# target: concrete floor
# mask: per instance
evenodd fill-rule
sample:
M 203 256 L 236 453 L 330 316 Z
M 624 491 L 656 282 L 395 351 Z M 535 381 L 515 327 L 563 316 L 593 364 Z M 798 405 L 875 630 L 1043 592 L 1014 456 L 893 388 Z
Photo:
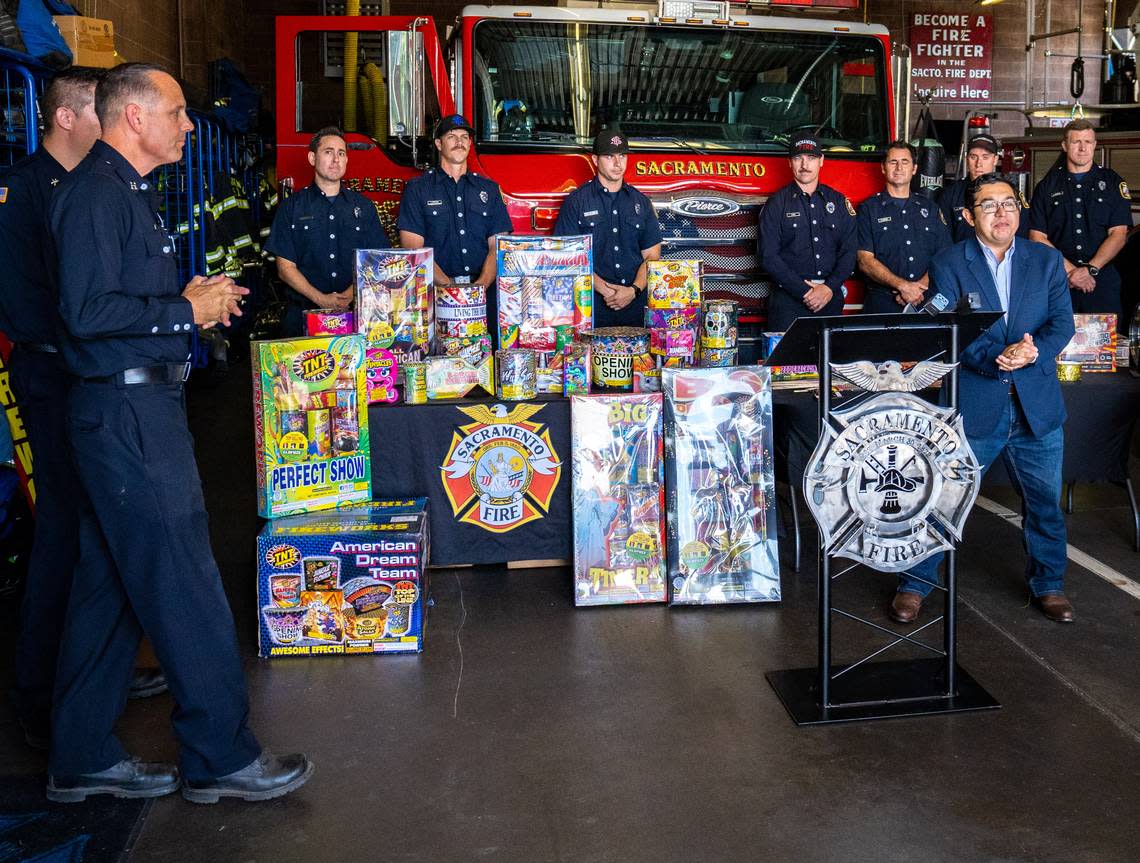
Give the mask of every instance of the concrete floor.
M 255 729 L 268 749 L 308 751 L 318 769 L 304 790 L 276 802 L 195 807 L 174 796 L 154 802 L 131 861 L 469 861 L 671 863 L 675 861 L 1136 861 L 1140 856 L 1127 826 L 1140 817 L 1140 602 L 1078 566 L 1069 570 L 1068 588 L 1079 618 L 1073 627 L 1052 625 L 1025 603 L 1019 533 L 1002 519 L 975 508 L 961 560 L 960 661 L 1004 706 L 996 712 L 796 729 L 764 679 L 764 672 L 815 663 L 815 560 L 809 553 L 798 576 L 790 570 L 790 542 L 784 544 L 783 603 L 769 606 L 671 610 L 662 606 L 574 610 L 568 571 L 432 571 L 426 651 L 418 656 L 263 662 L 255 659 L 253 563 L 256 530 L 247 383 L 237 373 L 215 391 L 193 393 L 191 404 L 218 557 L 244 644 Z M 1069 542 L 1127 576 L 1140 577 L 1123 490 L 1079 487 Z M 129 706 L 121 734 L 132 750 L 149 758 L 174 758 L 166 696 Z M 865 573 L 838 585 L 845 607 L 883 623 L 892 578 Z M 0 711 L 0 754 L 12 774 L 43 771 L 43 760 L 23 747 L 6 704 Z M 872 647 L 877 635 L 836 627 L 839 662 Z M 11 610 L 4 610 L 5 681 L 10 680 Z M 1006 489 L 988 489 L 989 498 L 1017 508 Z

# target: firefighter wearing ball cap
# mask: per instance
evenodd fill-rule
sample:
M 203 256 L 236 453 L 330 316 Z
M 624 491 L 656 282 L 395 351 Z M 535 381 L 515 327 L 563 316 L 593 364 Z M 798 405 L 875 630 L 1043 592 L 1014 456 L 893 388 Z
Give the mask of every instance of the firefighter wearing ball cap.
M 595 177 L 567 196 L 561 207 L 554 231 L 555 236 L 590 234 L 593 238 L 594 289 L 594 326 L 643 326 L 646 304 L 647 262 L 660 258 L 662 235 L 652 204 L 646 196 L 624 180 L 629 151 L 628 138 L 617 129 L 607 128 L 599 131 L 594 143 L 592 161 L 597 172 Z
M 496 234 L 510 232 L 512 226 L 498 184 L 468 169 L 467 161 L 472 147 L 474 130 L 462 115 L 444 116 L 435 127 L 434 139 L 441 163 L 408 183 L 401 201 L 397 223 L 401 247 L 412 249 L 428 247 L 434 251 L 435 279 L 437 285 L 472 283 L 492 286 L 496 275 Z M 495 290 L 488 290 L 488 315 L 492 325 L 496 317 Z
M 967 184 L 978 177 L 997 172 L 1001 148 L 999 140 L 987 134 L 979 134 L 969 140 L 965 157 L 966 174 L 964 179 L 947 184 L 938 197 L 938 205 L 950 230 L 952 241 L 956 243 L 976 236 L 975 227 L 963 217 L 964 201 Z M 1028 238 L 1030 225 L 1029 205 L 1024 196 L 1019 193 L 1018 198 L 1020 209 L 1017 236 Z
M 772 277 L 774 283 L 769 299 L 767 324 L 770 331 L 783 332 L 800 316 L 841 315 L 844 302 L 843 282 L 853 274 L 856 256 L 855 209 L 845 195 L 818 181 L 825 156 L 818 142 L 812 135 L 794 137 L 788 154 L 794 181 L 773 194 L 766 203 L 760 218 L 759 251 L 762 265 Z
M 1120 175 L 1095 163 L 1096 139 L 1095 129 L 1089 121 L 1081 119 L 1070 122 L 1065 128 L 1061 144 L 1065 156 L 1043 177 L 1034 190 L 1030 218 L 1032 239 L 1054 246 L 1064 255 L 1074 313 L 1111 313 L 1121 317 L 1121 277 L 1112 262 L 1123 247 L 1132 224 L 1130 191 Z

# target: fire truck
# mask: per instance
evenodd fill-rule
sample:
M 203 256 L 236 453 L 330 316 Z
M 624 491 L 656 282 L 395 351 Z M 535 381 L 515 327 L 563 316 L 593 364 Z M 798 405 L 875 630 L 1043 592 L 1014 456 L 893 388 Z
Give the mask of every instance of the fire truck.
M 700 259 L 704 266 L 706 296 L 740 300 L 745 330 L 760 331 L 771 283 L 757 261 L 757 220 L 766 197 L 792 180 L 786 152 L 790 136 L 808 131 L 818 136 L 826 154 L 821 180 L 843 192 L 856 204 L 882 188 L 881 156 L 903 120 L 908 81 L 884 26 L 754 13 L 743 4 L 698 0 L 662 0 L 658 6 L 624 3 L 582 6 L 467 6 L 442 46 L 431 18 L 392 16 L 279 16 L 276 26 L 277 173 L 280 186 L 299 188 L 312 180 L 306 150 L 313 132 L 325 125 L 343 125 L 348 131 L 348 186 L 371 196 L 392 239 L 401 191 L 436 155 L 430 132 L 438 116 L 462 112 L 476 129 L 469 167 L 500 184 L 516 233 L 550 233 L 565 195 L 594 176 L 589 149 L 598 128 L 618 123 L 631 141 L 627 179 L 652 199 L 664 235 L 663 258 Z M 853 8 L 858 0 L 791 0 L 796 7 Z M 847 295 L 848 311 L 861 307 L 861 289 L 853 280 Z M 343 59 L 360 57 L 356 75 Z M 772 0 L 773 9 L 790 1 Z

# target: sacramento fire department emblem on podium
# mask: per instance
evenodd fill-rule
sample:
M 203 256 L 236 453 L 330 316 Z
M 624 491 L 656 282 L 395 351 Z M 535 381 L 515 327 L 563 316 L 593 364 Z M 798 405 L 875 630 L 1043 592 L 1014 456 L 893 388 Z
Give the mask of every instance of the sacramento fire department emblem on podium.
M 965 435 L 960 414 L 909 394 L 933 383 L 953 366 L 925 361 L 905 374 L 898 363 L 862 363 L 832 365 L 833 371 L 867 391 L 880 391 L 848 408 L 832 411 L 805 473 L 804 494 L 822 532 L 825 553 L 852 559 L 880 571 L 902 572 L 937 552 L 953 548 L 961 539 L 963 526 L 979 490 L 981 471 Z

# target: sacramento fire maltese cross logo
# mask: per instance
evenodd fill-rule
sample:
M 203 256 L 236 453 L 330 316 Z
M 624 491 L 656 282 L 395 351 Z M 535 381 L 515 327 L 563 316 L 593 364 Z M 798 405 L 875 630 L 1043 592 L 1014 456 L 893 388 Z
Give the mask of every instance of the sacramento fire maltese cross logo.
M 880 571 L 901 572 L 940 551 L 949 550 L 960 541 L 966 518 L 978 493 L 982 473 L 965 435 L 960 413 L 940 407 L 902 390 L 920 390 L 953 368 L 943 363 L 920 363 L 905 375 L 897 362 L 876 367 L 868 362 L 832 366 L 833 371 L 866 390 L 880 392 L 844 409 L 832 411 L 805 473 L 804 494 L 822 532 L 826 554 L 850 558 Z
M 561 464 L 553 448 L 548 428 L 531 418 L 545 406 L 538 404 L 521 404 L 509 410 L 501 404 L 456 408 L 476 422 L 458 428 L 453 434 L 451 446 L 441 468 L 443 486 L 457 519 L 497 533 L 504 533 L 546 515 L 561 475 Z

